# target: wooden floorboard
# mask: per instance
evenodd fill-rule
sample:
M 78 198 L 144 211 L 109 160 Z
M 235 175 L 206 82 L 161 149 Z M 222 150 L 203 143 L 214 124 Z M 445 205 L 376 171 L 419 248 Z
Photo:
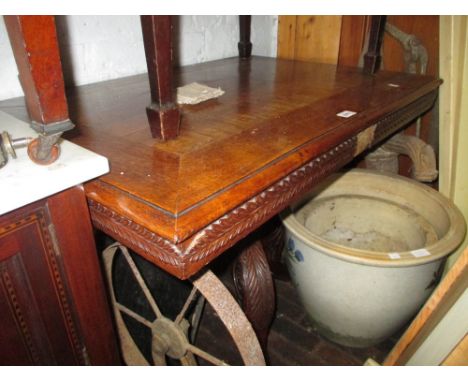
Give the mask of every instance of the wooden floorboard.
M 396 341 L 396 336 L 378 345 L 369 348 L 359 349 L 350 348 L 336 344 L 322 337 L 308 320 L 307 315 L 300 303 L 298 295 L 291 282 L 275 280 L 277 299 L 277 311 L 272 325 L 268 343 L 267 360 L 269 365 L 280 366 L 352 366 L 363 365 L 368 358 L 372 358 L 381 363 Z M 213 310 L 207 304 L 202 321 L 197 342 L 203 349 L 210 351 L 232 364 L 237 365 L 241 364 L 240 360 L 226 330 L 220 322 Z

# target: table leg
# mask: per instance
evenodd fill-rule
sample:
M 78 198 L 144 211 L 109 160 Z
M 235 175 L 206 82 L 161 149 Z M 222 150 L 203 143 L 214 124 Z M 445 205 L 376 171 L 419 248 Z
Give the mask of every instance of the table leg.
M 264 249 L 260 240 L 255 240 L 242 251 L 235 264 L 233 270 L 235 285 L 238 293 L 241 298 L 243 310 L 253 327 L 256 333 L 262 347 L 265 353 L 269 329 L 274 316 L 275 308 L 275 297 L 273 280 Z

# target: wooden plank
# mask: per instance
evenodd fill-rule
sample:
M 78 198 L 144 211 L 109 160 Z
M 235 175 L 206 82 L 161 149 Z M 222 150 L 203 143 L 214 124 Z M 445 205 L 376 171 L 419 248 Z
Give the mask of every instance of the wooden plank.
M 456 100 L 459 96 L 458 91 L 461 87 L 457 85 L 461 82 L 456 80 L 457 72 L 454 68 L 454 64 L 458 50 L 454 45 L 454 27 L 455 21 L 453 16 L 442 16 L 440 20 L 440 76 L 445 80 L 445 85 L 440 89 L 439 100 L 440 113 L 439 114 L 439 129 L 444 132 L 439 134 L 439 191 L 447 197 L 454 197 L 452 192 L 455 169 L 453 165 L 458 147 L 455 140 L 456 122 L 456 114 L 454 111 L 457 105 Z
M 384 365 L 404 365 L 410 358 L 448 311 L 468 286 L 468 247 L 456 262 L 420 311 L 407 330 L 403 335 L 384 361 Z
M 340 44 L 339 48 L 338 65 L 347 66 L 352 66 L 356 67 L 358 65 L 360 56 L 364 49 L 366 36 L 369 25 L 369 16 L 342 16 L 342 22 Z
M 278 38 L 277 53 L 277 57 L 281 58 L 290 59 L 294 59 L 295 55 L 296 24 L 297 20 L 297 16 L 279 16 L 278 23 Z
M 303 61 L 310 61 L 324 63 L 336 64 L 338 60 L 339 47 L 340 43 L 341 24 L 342 16 L 306 16 L 302 15 L 297 17 L 295 48 L 295 59 Z
M 442 363 L 443 366 L 468 366 L 468 335 L 465 336 Z

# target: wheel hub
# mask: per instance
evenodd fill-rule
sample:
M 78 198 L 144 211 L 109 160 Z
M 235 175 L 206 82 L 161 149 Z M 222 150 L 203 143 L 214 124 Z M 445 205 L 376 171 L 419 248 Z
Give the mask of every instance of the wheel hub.
M 187 352 L 187 346 L 189 343 L 187 335 L 189 323 L 184 319 L 178 324 L 168 318 L 162 317 L 154 320 L 152 327 L 152 352 L 157 354 L 159 356 L 167 354 L 169 356 L 175 359 L 179 359 L 185 356 Z

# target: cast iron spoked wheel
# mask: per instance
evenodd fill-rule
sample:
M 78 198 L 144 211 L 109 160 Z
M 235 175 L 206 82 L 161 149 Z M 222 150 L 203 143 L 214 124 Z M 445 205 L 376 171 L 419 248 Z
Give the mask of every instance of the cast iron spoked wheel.
M 143 276 L 134 259 L 130 254 L 126 247 L 117 242 L 104 249 L 103 255 L 106 272 L 123 357 L 126 365 L 197 365 L 196 356 L 215 365 L 227 365 L 224 361 L 194 345 L 196 335 L 205 301 L 209 303 L 231 336 L 245 365 L 264 365 L 265 363 L 260 345 L 250 323 L 230 293 L 217 277 L 209 270 L 192 281 L 192 286 L 188 281 L 183 283 L 163 271 L 153 268 Z M 155 298 L 155 289 L 152 284 L 150 289 L 145 281 L 150 281 L 155 273 L 162 288 L 157 291 L 158 299 L 168 302 L 163 313 Z M 138 336 L 143 332 L 147 333 L 143 336 Z M 133 284 L 132 288 L 129 287 L 129 282 Z

